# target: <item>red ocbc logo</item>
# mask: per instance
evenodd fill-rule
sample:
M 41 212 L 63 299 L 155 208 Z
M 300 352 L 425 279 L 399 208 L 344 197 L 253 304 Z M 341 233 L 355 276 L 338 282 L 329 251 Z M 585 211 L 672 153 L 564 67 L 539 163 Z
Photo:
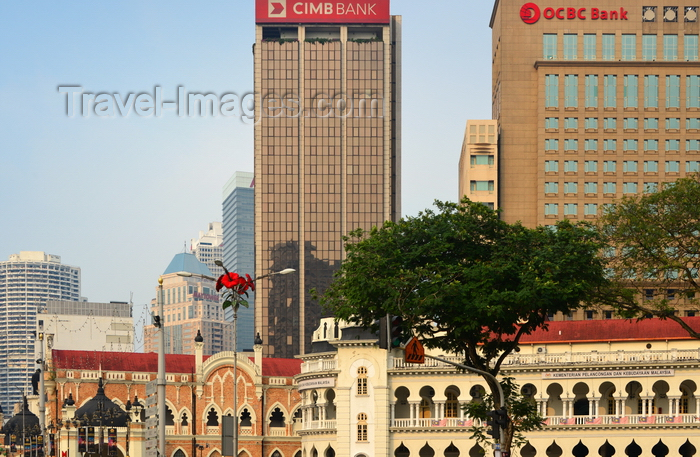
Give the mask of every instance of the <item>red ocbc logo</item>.
M 528 24 L 532 24 L 538 21 L 540 17 L 540 9 L 536 4 L 532 3 L 526 3 L 521 7 L 520 12 L 520 16 L 523 21 Z

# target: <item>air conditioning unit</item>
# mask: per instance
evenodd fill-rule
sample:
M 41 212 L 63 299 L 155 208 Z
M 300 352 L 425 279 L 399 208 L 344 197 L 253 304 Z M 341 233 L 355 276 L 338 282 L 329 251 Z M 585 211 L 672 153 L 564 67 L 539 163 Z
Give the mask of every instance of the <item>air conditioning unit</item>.
M 546 354 L 547 350 L 546 351 L 546 347 L 542 346 L 536 348 L 536 352 L 539 354 Z

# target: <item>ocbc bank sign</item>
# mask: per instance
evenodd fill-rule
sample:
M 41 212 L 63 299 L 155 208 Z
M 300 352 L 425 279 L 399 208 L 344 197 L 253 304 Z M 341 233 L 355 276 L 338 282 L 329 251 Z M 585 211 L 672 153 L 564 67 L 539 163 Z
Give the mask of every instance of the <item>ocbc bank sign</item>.
M 575 19 L 584 20 L 588 19 L 595 20 L 628 20 L 628 11 L 621 7 L 617 10 L 604 10 L 597 8 L 550 7 L 542 9 L 535 3 L 525 3 L 520 10 L 520 16 L 523 21 L 528 24 L 534 24 L 542 17 L 548 20 L 554 19 L 563 20 L 571 20 Z

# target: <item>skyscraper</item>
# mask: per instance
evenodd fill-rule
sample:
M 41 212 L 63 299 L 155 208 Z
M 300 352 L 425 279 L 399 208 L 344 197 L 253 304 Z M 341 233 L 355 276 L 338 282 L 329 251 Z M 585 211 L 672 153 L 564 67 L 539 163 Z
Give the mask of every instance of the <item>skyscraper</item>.
M 30 387 L 30 376 L 36 370 L 35 339 L 33 332 L 37 330 L 37 315 L 40 310 L 44 309 L 48 300 L 62 300 L 79 301 L 81 297 L 81 273 L 80 268 L 61 264 L 60 256 L 34 251 L 23 251 L 18 254 L 11 254 L 8 261 L 0 262 L 0 404 L 5 412 L 12 411 L 12 405 L 20 400 L 23 392 Z
M 217 260 L 222 260 L 223 256 L 223 231 L 221 222 L 209 222 L 207 232 L 199 231 L 199 238 L 191 238 L 191 253 L 195 255 L 197 259 L 208 267 L 212 275 L 217 278 L 224 273 L 222 268 L 214 263 Z
M 165 339 L 165 352 L 175 354 L 194 354 L 194 340 L 199 329 L 204 337 L 204 355 L 233 350 L 233 329 L 231 323 L 225 321 L 219 295 L 215 289 L 215 281 L 205 278 L 213 276 L 209 268 L 192 254 L 180 253 L 175 256 L 162 275 L 162 294 L 156 285 L 156 299 L 151 302 L 151 313 L 158 315 L 158 299 L 162 300 L 164 311 L 161 321 Z M 157 350 L 158 341 L 156 329 L 152 324 L 144 327 L 144 352 L 153 352 Z M 178 273 L 191 274 L 187 277 L 179 275 Z
M 224 186 L 223 195 L 223 262 L 229 270 L 241 274 L 254 274 L 254 184 L 253 173 L 237 171 Z M 241 307 L 238 312 L 237 345 L 238 350 L 252 349 L 254 340 L 254 292 L 249 291 L 249 295 L 246 299 L 249 304 L 249 308 Z M 225 310 L 226 321 L 232 320 L 233 310 L 229 308 Z
M 700 80 L 698 3 L 644 2 L 637 0 L 588 2 L 566 0 L 556 5 L 508 0 L 496 0 L 491 18 L 493 54 L 493 116 L 499 127 L 499 205 L 505 220 L 512 222 L 520 220 L 527 226 L 546 225 L 560 219 L 582 220 L 595 218 L 606 205 L 626 195 L 654 192 L 661 184 L 700 170 Z
M 344 0 L 328 3 L 300 0 L 295 2 L 256 0 L 256 36 L 254 54 L 256 105 L 255 144 L 255 218 L 256 276 L 291 267 L 297 269 L 297 274 L 271 277 L 258 282 L 255 307 L 257 331 L 261 333 L 266 355 L 288 357 L 309 351 L 312 331 L 317 327 L 322 311 L 309 290 L 324 291 L 343 258 L 342 236 L 357 228 L 369 229 L 400 216 L 401 17 L 390 16 L 388 0 L 361 3 Z

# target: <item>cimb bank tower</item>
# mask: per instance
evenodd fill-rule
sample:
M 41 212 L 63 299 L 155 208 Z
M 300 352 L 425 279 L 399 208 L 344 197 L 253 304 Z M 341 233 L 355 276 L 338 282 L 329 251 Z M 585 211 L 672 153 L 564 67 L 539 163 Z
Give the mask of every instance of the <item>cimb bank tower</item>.
M 389 0 L 356 1 L 256 0 L 256 36 L 254 50 L 256 106 L 255 143 L 255 260 L 257 276 L 295 267 L 297 274 L 274 276 L 259 280 L 255 300 L 256 331 L 263 340 L 265 356 L 288 357 L 309 352 L 312 333 L 318 326 L 321 310 L 311 291 L 323 292 L 343 259 L 342 236 L 357 228 L 369 229 L 400 217 L 401 17 L 390 15 Z

